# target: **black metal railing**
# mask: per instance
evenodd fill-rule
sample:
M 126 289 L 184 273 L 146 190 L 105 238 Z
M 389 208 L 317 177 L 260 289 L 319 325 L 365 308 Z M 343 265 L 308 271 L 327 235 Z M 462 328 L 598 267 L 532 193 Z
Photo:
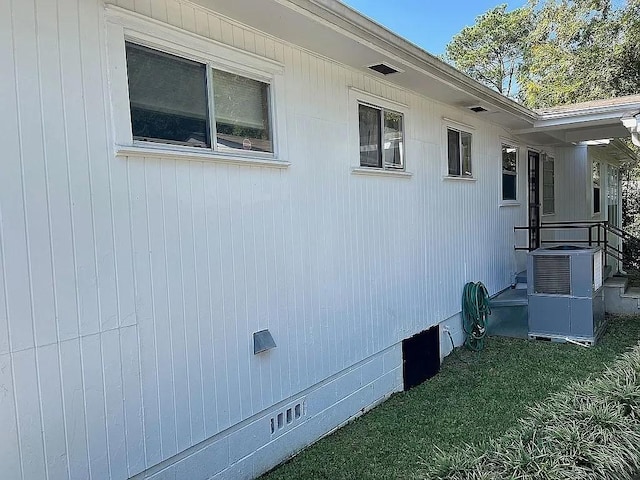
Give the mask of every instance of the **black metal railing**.
M 602 246 L 605 254 L 621 262 L 625 266 L 637 268 L 640 258 L 640 239 L 607 221 L 564 221 L 543 223 L 539 226 L 514 227 L 514 231 L 523 230 L 529 231 L 537 229 L 537 237 L 542 239 L 541 232 L 547 230 L 584 232 L 584 236 L 579 234 L 578 238 L 568 239 L 541 240 L 541 244 L 585 244 L 589 246 Z M 609 234 L 622 240 L 622 249 L 609 241 Z M 530 251 L 534 249 L 529 246 L 520 246 L 516 245 L 514 250 L 523 250 Z

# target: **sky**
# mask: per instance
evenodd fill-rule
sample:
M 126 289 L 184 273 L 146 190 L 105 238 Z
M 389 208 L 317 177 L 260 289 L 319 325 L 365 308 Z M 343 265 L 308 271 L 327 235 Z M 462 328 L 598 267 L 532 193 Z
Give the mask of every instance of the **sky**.
M 477 16 L 502 3 L 507 3 L 509 11 L 525 4 L 526 0 L 399 0 L 342 0 L 343 2 L 391 30 L 395 33 L 416 44 L 434 55 L 444 54 L 446 44 L 450 41 L 452 37 L 466 26 L 473 24 Z

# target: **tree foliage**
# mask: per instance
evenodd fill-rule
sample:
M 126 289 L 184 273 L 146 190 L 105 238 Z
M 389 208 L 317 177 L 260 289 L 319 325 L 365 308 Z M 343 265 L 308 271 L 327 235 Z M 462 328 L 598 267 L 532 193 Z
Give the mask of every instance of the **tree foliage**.
M 526 42 L 531 26 L 531 9 L 523 8 L 508 12 L 506 4 L 502 4 L 478 17 L 475 24 L 464 28 L 459 34 L 455 35 L 446 48 L 446 57 L 458 68 L 473 78 L 507 96 L 514 96 L 517 92 L 516 82 L 522 63 Z
M 471 77 L 508 96 L 516 96 L 523 103 L 533 109 L 636 93 L 640 93 L 640 0 L 628 0 L 624 3 L 607 0 L 529 0 L 525 6 L 509 11 L 506 5 L 501 5 L 478 17 L 474 25 L 465 28 L 453 38 L 447 47 L 447 60 Z

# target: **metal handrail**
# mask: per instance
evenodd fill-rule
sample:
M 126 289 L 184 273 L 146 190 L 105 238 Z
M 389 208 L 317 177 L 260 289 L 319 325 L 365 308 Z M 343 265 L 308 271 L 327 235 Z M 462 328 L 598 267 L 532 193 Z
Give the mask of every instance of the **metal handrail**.
M 546 222 L 536 227 L 528 226 L 523 227 L 519 226 L 514 227 L 514 231 L 523 230 L 530 231 L 534 229 L 537 230 L 539 239 L 541 230 L 578 230 L 582 229 L 587 231 L 587 240 L 558 240 L 544 243 L 552 243 L 561 244 L 565 243 L 594 245 L 603 246 L 605 256 L 609 255 L 620 262 L 624 262 L 624 254 L 622 250 L 614 246 L 609 244 L 607 234 L 611 234 L 621 239 L 626 242 L 633 242 L 640 245 L 640 239 L 634 236 L 620 228 L 611 224 L 607 221 L 558 221 L 554 222 Z M 516 245 L 513 249 L 532 251 L 531 247 L 519 247 Z

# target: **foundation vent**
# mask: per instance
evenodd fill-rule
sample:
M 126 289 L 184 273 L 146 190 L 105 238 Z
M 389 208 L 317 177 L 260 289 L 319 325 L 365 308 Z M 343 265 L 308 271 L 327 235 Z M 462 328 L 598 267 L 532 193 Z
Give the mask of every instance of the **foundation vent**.
M 272 437 L 278 436 L 294 427 L 302 421 L 306 414 L 305 401 L 304 399 L 299 399 L 294 402 L 281 409 L 277 410 L 270 418 L 270 433 Z

